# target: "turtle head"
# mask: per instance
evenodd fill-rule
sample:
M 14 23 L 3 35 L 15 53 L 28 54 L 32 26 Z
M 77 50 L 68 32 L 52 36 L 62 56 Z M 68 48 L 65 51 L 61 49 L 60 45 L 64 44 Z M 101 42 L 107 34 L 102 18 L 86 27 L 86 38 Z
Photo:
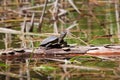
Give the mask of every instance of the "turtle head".
M 61 31 L 60 38 L 64 39 L 63 38 L 66 36 L 67 32 L 67 31 L 63 31 L 62 33 Z

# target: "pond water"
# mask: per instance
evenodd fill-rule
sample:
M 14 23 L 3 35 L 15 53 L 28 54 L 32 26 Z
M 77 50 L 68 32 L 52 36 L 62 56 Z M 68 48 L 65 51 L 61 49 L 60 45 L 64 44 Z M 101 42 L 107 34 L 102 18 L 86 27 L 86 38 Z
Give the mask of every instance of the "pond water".
M 119 61 L 112 61 L 97 59 L 94 60 L 89 57 L 89 59 L 78 57 L 80 58 L 76 57 L 78 58 L 73 58 L 68 60 L 64 60 L 56 59 L 54 61 L 41 59 L 27 59 L 24 61 L 1 61 L 0 68 L 0 80 L 119 80 L 120 78 L 120 72 L 119 65 Z

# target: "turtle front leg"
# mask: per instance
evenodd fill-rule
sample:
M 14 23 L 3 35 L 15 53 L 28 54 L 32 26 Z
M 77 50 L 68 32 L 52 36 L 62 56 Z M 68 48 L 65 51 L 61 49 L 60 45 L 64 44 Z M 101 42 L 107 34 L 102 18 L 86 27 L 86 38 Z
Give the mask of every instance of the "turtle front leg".
M 70 46 L 66 43 L 68 42 L 63 41 L 62 43 L 62 47 L 68 47 Z

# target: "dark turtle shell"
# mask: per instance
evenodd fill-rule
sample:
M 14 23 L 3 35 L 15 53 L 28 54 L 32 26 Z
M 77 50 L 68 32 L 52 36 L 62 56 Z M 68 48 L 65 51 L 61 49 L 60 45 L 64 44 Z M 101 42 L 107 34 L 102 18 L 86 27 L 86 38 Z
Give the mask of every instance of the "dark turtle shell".
M 51 43 L 59 39 L 58 38 L 57 36 L 51 36 L 47 38 L 42 41 L 40 46 L 43 46 L 49 43 Z

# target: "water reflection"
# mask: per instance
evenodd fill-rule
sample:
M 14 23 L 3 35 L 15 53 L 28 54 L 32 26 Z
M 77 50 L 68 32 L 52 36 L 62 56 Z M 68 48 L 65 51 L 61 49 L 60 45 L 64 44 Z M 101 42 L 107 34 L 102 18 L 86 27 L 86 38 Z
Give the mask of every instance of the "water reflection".
M 105 69 L 99 68 L 94 68 L 86 67 L 79 65 L 75 65 L 71 63 L 69 63 L 65 60 L 62 62 L 52 61 L 40 59 L 27 59 L 23 62 L 19 61 L 7 61 L 6 59 L 5 64 L 8 66 L 1 66 L 0 69 L 1 73 L 0 71 L 0 80 L 81 80 L 79 79 L 84 80 L 99 80 L 103 79 L 101 80 L 108 79 L 106 80 L 110 79 L 108 80 L 120 79 L 120 75 L 119 72 L 120 74 L 119 66 L 114 68 L 115 69 L 111 69 L 105 68 L 107 69 L 103 68 Z

